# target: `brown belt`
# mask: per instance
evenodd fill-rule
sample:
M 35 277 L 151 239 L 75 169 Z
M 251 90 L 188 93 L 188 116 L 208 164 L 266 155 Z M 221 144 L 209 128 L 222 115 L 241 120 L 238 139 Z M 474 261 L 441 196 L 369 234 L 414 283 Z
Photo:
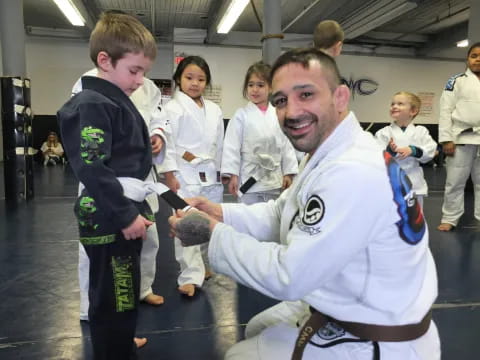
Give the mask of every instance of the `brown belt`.
M 312 314 L 300 331 L 296 341 L 294 351 L 292 356 L 292 360 L 301 360 L 306 345 L 315 333 L 329 322 L 335 323 L 351 334 L 365 340 L 391 342 L 410 341 L 418 338 L 425 334 L 429 329 L 431 318 L 431 312 L 430 310 L 419 323 L 413 324 L 393 326 L 377 325 L 353 322 L 349 322 L 337 320 L 323 314 L 311 308 Z

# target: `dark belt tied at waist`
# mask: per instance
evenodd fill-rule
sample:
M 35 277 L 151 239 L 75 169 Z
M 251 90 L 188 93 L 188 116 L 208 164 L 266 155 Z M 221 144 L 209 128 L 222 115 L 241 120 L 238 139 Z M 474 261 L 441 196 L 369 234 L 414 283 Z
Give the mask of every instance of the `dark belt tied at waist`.
M 300 331 L 296 341 L 294 351 L 292 356 L 292 360 L 301 360 L 305 347 L 315 333 L 329 322 L 337 324 L 345 330 L 358 338 L 375 342 L 397 342 L 414 340 L 422 336 L 428 331 L 430 324 L 432 315 L 430 310 L 419 323 L 415 324 L 400 325 L 394 326 L 378 325 L 362 323 L 341 321 L 334 319 L 310 307 L 312 314 Z

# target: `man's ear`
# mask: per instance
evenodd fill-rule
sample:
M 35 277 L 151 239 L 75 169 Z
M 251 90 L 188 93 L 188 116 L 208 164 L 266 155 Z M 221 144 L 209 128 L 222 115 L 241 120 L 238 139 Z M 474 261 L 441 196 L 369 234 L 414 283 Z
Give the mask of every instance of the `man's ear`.
M 334 101 L 336 108 L 336 110 L 340 113 L 345 111 L 349 108 L 348 107 L 350 96 L 350 92 L 349 88 L 345 85 L 339 85 L 334 92 Z
M 104 51 L 100 51 L 97 56 L 97 62 L 98 68 L 104 72 L 108 72 L 112 67 L 111 57 Z

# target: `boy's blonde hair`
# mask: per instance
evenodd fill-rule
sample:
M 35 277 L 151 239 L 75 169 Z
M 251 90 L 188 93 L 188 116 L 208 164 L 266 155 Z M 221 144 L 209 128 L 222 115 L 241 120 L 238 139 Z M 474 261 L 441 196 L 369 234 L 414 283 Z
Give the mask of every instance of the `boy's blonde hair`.
M 112 61 L 112 65 L 115 66 L 117 61 L 123 57 L 128 53 L 143 53 L 148 59 L 155 60 L 157 50 L 155 39 L 148 29 L 138 20 L 131 15 L 111 12 L 107 12 L 102 14 L 90 36 L 90 56 L 95 65 L 98 66 L 97 61 L 97 56 L 101 51 L 105 51 L 110 57 Z
M 314 32 L 314 48 L 325 50 L 330 48 L 339 42 L 344 42 L 344 32 L 341 27 L 340 24 L 333 20 L 324 20 L 316 25 Z
M 414 115 L 412 119 L 416 117 L 420 111 L 421 105 L 421 101 L 419 97 L 415 94 L 410 92 L 405 91 L 401 91 L 396 93 L 395 92 L 394 96 L 401 95 L 407 97 L 410 103 L 412 108 L 416 110 L 416 114 Z

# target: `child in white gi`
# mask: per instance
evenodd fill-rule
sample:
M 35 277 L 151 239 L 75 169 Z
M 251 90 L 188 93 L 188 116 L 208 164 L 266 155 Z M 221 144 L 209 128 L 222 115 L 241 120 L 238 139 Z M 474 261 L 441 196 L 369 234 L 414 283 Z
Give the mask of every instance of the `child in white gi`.
M 222 111 L 216 104 L 203 98 L 202 94 L 211 81 L 211 74 L 207 63 L 203 58 L 196 56 L 190 56 L 183 59 L 179 64 L 173 78 L 177 88 L 171 101 L 166 104 L 164 108 L 169 116 L 175 150 L 176 172 L 174 181 L 167 179 L 171 188 L 175 188 L 174 182 L 178 181 L 178 194 L 182 197 L 204 196 L 214 201 L 221 201 L 223 197 L 223 186 L 221 182 L 220 175 L 224 128 Z M 201 287 L 207 275 L 200 246 L 188 248 L 183 248 L 178 238 L 175 238 L 175 256 L 180 265 L 180 274 L 178 280 L 178 290 L 189 297 L 194 295 L 196 286 Z
M 293 177 L 298 171 L 297 161 L 293 147 L 280 129 L 275 110 L 268 100 L 270 89 L 268 82 L 270 66 L 261 62 L 257 62 L 249 67 L 244 81 L 243 94 L 249 101 L 246 106 L 238 109 L 230 121 L 226 131 L 223 150 L 222 163 L 222 176 L 228 183 L 228 190 L 233 196 L 238 197 L 240 202 L 251 204 L 277 198 L 281 191 L 289 187 Z
M 464 212 L 464 191 L 467 180 L 471 177 L 474 187 L 474 218 L 480 222 L 480 115 L 480 41 L 471 45 L 467 53 L 467 69 L 462 73 L 454 76 L 449 79 L 445 87 L 440 100 L 439 123 L 439 141 L 442 145 L 443 151 L 446 156 L 446 169 L 447 173 L 441 223 L 437 229 L 441 231 L 450 231 L 455 228 Z
M 423 206 L 423 197 L 428 195 L 428 187 L 423 175 L 423 170 L 420 166 L 420 163 L 426 163 L 433 159 L 437 145 L 430 135 L 426 127 L 412 124 L 414 118 L 418 115 L 421 105 L 421 101 L 415 94 L 408 92 L 402 91 L 394 94 L 390 107 L 390 116 L 394 119 L 392 123 L 376 132 L 375 136 L 379 142 L 391 155 L 395 157 L 410 179 L 413 191 L 416 195 L 421 206 Z

